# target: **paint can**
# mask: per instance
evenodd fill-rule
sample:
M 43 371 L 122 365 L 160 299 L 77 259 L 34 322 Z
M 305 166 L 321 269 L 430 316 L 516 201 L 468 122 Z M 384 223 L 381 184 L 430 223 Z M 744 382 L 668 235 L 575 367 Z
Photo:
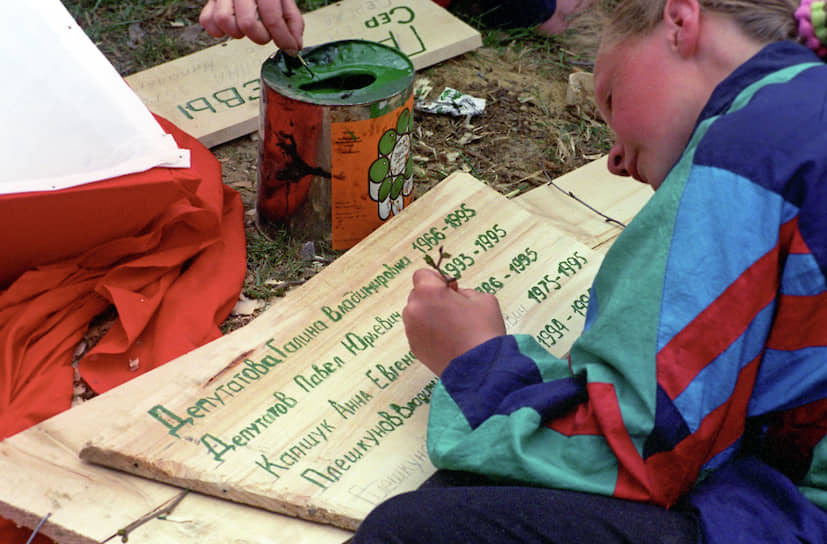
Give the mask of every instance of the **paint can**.
M 300 240 L 329 241 L 333 249 L 349 249 L 387 220 L 399 213 L 411 202 L 413 187 L 412 165 L 413 93 L 414 69 L 410 59 L 398 50 L 382 44 L 363 40 L 343 40 L 303 49 L 300 59 L 278 52 L 262 64 L 256 216 L 259 228 L 266 234 L 286 227 L 293 237 Z

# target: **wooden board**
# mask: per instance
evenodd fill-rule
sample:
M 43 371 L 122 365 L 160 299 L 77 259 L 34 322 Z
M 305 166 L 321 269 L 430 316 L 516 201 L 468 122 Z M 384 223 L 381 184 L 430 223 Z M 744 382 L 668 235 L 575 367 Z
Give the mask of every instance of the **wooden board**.
M 353 529 L 375 505 L 392 495 L 418 487 L 434 471 L 425 448 L 427 405 L 436 378 L 410 354 L 400 317 L 415 269 L 424 266 L 423 254 L 436 255 L 436 245 L 443 245 L 452 255 L 449 273 L 462 272 L 461 285 L 497 290 L 509 330 L 539 335 L 552 353 L 563 356 L 583 327 L 586 293 L 602 257 L 468 175 L 457 174 L 445 180 L 406 210 L 254 321 L 256 335 L 247 330 L 241 342 L 232 334 L 166 365 L 148 389 L 145 382 L 130 384 L 135 402 L 80 452 L 83 459 L 182 487 L 301 518 Z
M 622 230 L 621 226 L 610 222 L 563 192 L 570 192 L 587 204 L 606 215 L 627 225 L 653 194 L 651 187 L 627 177 L 612 175 L 605 164 L 608 159 L 604 156 L 553 180 L 562 191 L 549 184 L 534 189 L 517 197 L 515 201 L 528 210 L 544 218 L 582 243 L 604 253 Z
M 40 531 L 60 544 L 94 544 L 106 541 L 117 544 L 122 541 L 117 533 L 180 495 L 181 489 L 82 462 L 77 455 L 84 443 L 102 427 L 119 418 L 142 392 L 140 388 L 121 388 L 115 389 L 0 442 L 0 516 L 33 529 L 44 516 L 50 515 Z M 284 516 L 195 493 L 189 493 L 164 520 L 153 517 L 127 533 L 130 544 L 268 544 L 276 543 L 307 544 L 340 544 L 352 535 L 347 531 Z M 169 375 L 158 375 L 164 381 L 172 379 Z M 152 387 L 151 379 L 144 386 Z
M 45 515 L 50 515 L 40 531 L 61 543 L 84 544 L 121 541 L 115 534 L 180 495 L 180 488 L 83 462 L 79 458 L 79 452 L 87 442 L 100 434 L 100 430 L 128 417 L 135 402 L 163 385 L 186 382 L 191 369 L 171 363 L 0 442 L 0 515 L 32 529 Z M 286 542 L 298 544 L 339 544 L 352 534 L 337 528 L 285 516 L 197 493 L 189 493 L 171 514 L 161 519 L 153 517 L 129 532 L 129 542 L 141 544 L 235 544 Z M 560 198 L 543 186 L 517 198 L 513 202 L 545 216 L 569 235 L 587 243 L 606 226 L 600 217 L 584 212 L 581 206 L 568 197 Z M 588 201 L 598 197 L 607 199 L 610 207 L 634 197 L 642 204 L 652 191 L 640 184 L 610 175 L 605 169 L 605 158 L 556 179 Z M 278 328 L 278 319 L 265 321 L 260 318 L 221 340 L 221 349 L 242 351 Z M 597 246 L 601 251 L 611 243 L 613 237 Z M 326 280 L 334 287 L 339 280 Z M 208 352 L 212 345 L 201 348 Z
M 261 64 L 277 50 L 273 44 L 258 45 L 245 38 L 225 42 L 126 77 L 129 84 L 151 111 L 168 119 L 209 147 L 219 144 L 255 131 L 258 126 Z M 481 38 L 478 32 L 430 0 L 345 0 L 305 14 L 304 46 L 310 46 L 342 39 L 367 39 L 396 47 L 409 56 L 418 70 L 474 49 L 481 45 Z

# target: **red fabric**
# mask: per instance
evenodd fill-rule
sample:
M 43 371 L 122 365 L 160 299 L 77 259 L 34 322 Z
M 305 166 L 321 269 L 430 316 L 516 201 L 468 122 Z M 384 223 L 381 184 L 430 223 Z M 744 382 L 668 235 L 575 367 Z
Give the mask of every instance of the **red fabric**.
M 73 392 L 72 356 L 92 320 L 112 304 L 117 308 L 118 320 L 80 364 L 81 376 L 100 394 L 220 336 L 219 324 L 226 318 L 239 295 L 246 269 L 243 207 L 239 194 L 222 183 L 220 164 L 207 148 L 163 119 L 158 120 L 182 147 L 191 149 L 192 165 L 189 169 L 160 168 L 61 191 L 0 196 L 0 245 L 4 253 L 0 277 L 0 327 L 0 440 L 69 408 Z M 0 519 L 0 543 L 24 544 L 30 533 Z

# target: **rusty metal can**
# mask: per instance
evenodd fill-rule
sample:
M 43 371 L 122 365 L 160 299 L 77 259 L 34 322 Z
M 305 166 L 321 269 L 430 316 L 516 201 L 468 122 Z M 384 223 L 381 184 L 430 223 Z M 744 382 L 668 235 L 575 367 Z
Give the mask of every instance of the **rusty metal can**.
M 413 91 L 414 69 L 410 59 L 398 50 L 378 43 L 360 40 L 344 40 L 304 49 L 301 60 L 278 52 L 263 63 L 261 74 L 261 100 L 257 190 L 257 222 L 264 234 L 286 227 L 295 239 L 329 241 L 333 249 L 347 249 L 405 208 L 412 200 L 413 180 L 411 149 L 413 126 Z

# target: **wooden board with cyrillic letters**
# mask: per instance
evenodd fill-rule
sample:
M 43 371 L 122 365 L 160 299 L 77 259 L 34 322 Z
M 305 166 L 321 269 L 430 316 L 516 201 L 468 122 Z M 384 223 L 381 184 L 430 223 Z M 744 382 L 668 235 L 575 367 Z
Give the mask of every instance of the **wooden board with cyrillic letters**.
M 585 289 L 595 273 L 596 260 L 588 264 L 566 285 L 541 305 L 528 298 L 528 286 L 538 282 L 508 278 L 511 251 L 516 255 L 528 248 L 539 253 L 526 272 L 540 265 L 540 250 L 551 244 L 551 267 L 581 243 L 602 251 L 620 231 L 551 186 L 539 188 L 510 202 L 463 174 L 431 191 L 401 215 L 389 222 L 302 288 L 287 295 L 246 326 L 183 357 L 1 442 L 0 456 L 0 515 L 32 529 L 48 514 L 40 531 L 62 543 L 95 543 L 117 538 L 127 528 L 129 542 L 160 544 L 222 544 L 229 542 L 328 544 L 344 542 L 351 532 L 190 491 L 171 513 L 158 517 L 157 510 L 180 496 L 182 488 L 81 461 L 78 453 L 90 442 L 109 449 L 116 429 L 125 429 L 127 443 L 146 430 L 144 451 L 160 437 L 179 448 L 169 431 L 177 425 L 171 418 L 169 428 L 148 412 L 157 405 L 182 419 L 203 420 L 185 410 L 207 395 L 188 401 L 209 382 L 211 396 L 221 387 L 234 407 L 222 409 L 245 428 L 276 405 L 276 397 L 267 405 L 255 405 L 256 383 L 278 371 L 285 386 L 282 392 L 297 403 L 282 416 L 296 419 L 319 409 L 322 420 L 272 428 L 264 432 L 283 435 L 275 460 L 312 435 L 325 443 L 306 450 L 318 457 L 301 456 L 290 469 L 305 488 L 345 498 L 362 509 L 332 509 L 341 524 L 351 523 L 391 494 L 413 488 L 433 470 L 423 457 L 426 406 L 419 406 L 400 428 L 381 430 L 379 410 L 393 414 L 392 404 L 415 397 L 432 378 L 418 363 L 399 369 L 392 364 L 402 357 L 352 356 L 342 342 L 349 332 L 366 339 L 377 315 L 384 319 L 399 311 L 410 287 L 410 273 L 422 264 L 419 248 L 436 241 L 455 254 L 483 253 L 461 280 L 463 286 L 480 286 L 493 277 L 505 287 L 498 293 L 511 331 L 539 334 L 548 319 L 566 318 L 573 303 L 566 290 Z M 651 192 L 646 186 L 607 174 L 604 159 L 556 179 L 557 184 L 622 222 L 630 221 Z M 338 312 L 346 309 L 343 296 L 362 277 L 377 278 L 378 272 L 405 259 L 411 260 L 380 292 L 345 313 L 337 323 L 319 310 L 322 304 Z M 313 363 L 326 372 L 325 360 L 317 357 L 323 343 L 349 360 L 329 377 L 305 393 L 295 380 L 301 373 L 313 386 Z M 477 212 L 493 208 L 510 217 L 499 223 L 499 215 L 472 218 L 442 241 L 423 234 L 463 219 L 456 212 L 464 202 Z M 267 354 L 280 355 L 265 344 L 269 342 L 288 357 L 263 377 L 244 376 L 245 361 L 219 374 L 242 354 L 259 365 Z M 258 437 L 242 447 L 223 434 L 208 418 L 192 449 L 197 458 L 209 458 L 210 452 L 200 438 L 209 433 L 240 450 L 257 446 Z M 335 464 L 367 434 L 366 428 L 380 433 L 381 447 L 372 448 L 365 441 L 362 456 L 346 470 Z M 365 352 L 406 352 L 399 323 Z M 321 320 L 327 324 L 307 346 L 288 354 L 286 345 L 307 332 L 305 323 Z M 309 497 L 284 493 L 279 498 L 297 514 L 310 513 Z M 200 476 L 180 461 L 161 463 L 156 471 L 191 478 Z M 335 480 L 327 466 L 343 471 L 337 482 L 316 477 L 326 490 L 300 477 L 303 470 L 312 469 Z M 501 255 L 486 257 L 482 248 L 495 239 L 489 234 L 479 237 L 496 225 L 507 233 L 493 248 Z M 357 393 L 339 398 L 335 392 L 347 387 L 335 382 L 348 381 L 371 395 L 360 403 Z M 555 348 L 561 355 L 578 334 L 573 323 Z M 211 476 L 207 483 L 233 484 L 239 474 L 222 479 Z M 359 430 L 353 429 L 328 400 L 334 400 Z M 376 365 L 400 372 L 392 383 Z M 541 233 L 545 239 L 539 245 L 522 231 Z M 351 400 L 356 413 L 350 417 L 342 400 Z M 267 497 L 278 496 L 279 488 L 266 488 Z M 267 473 L 253 463 L 243 470 Z M 333 304 L 321 303 L 323 296 L 331 297 Z M 243 456 L 231 449 L 225 457 Z M 592 252 L 577 253 L 589 259 Z
M 425 265 L 425 254 L 437 259 L 438 247 L 451 254 L 440 267 L 466 287 L 499 295 L 508 329 L 531 333 L 553 353 L 563 356 L 583 327 L 589 284 L 603 256 L 572 239 L 465 173 L 451 176 L 322 272 L 255 320 L 261 336 L 245 346 L 225 348 L 221 339 L 170 364 L 183 371 L 175 381 L 157 384 L 80 453 L 83 459 L 186 488 L 298 517 L 352 530 L 381 499 L 417 487 L 434 471 L 424 448 L 428 406 L 437 379 L 409 350 L 401 317 L 413 271 Z

